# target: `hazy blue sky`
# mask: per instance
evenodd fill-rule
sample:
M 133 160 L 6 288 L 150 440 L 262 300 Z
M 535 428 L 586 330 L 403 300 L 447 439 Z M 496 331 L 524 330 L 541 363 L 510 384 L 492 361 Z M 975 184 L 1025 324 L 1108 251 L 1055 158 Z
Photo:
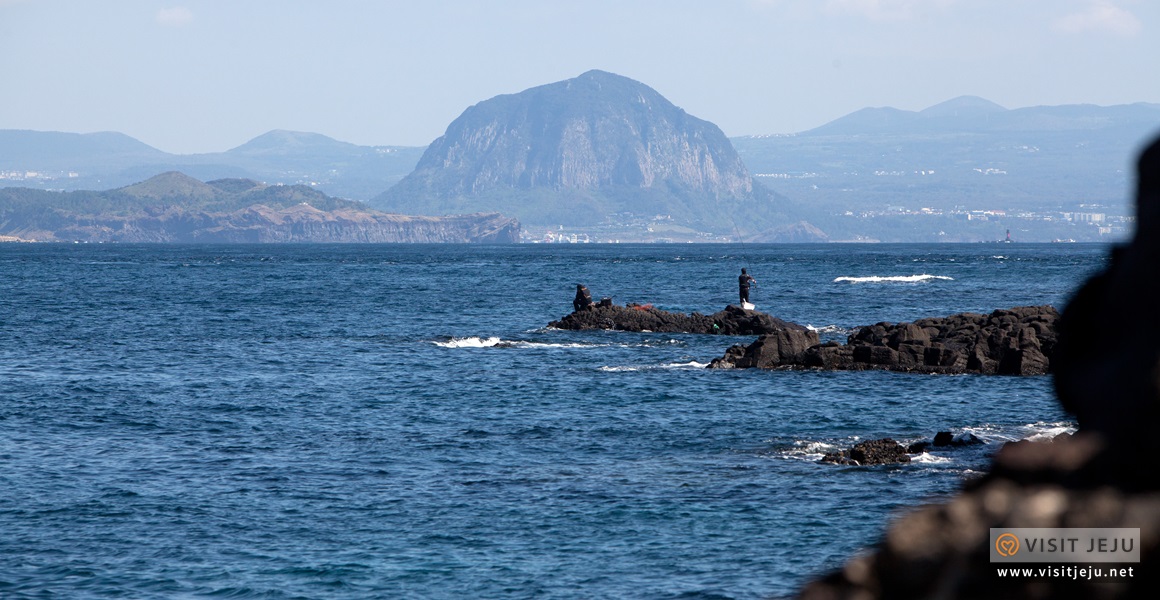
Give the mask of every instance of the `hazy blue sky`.
M 596 67 L 644 82 L 695 116 L 713 121 L 729 136 L 804 131 L 868 105 L 917 110 L 960 95 L 978 95 L 1011 108 L 1043 104 L 1160 102 L 1160 3 L 1155 0 L 499 0 L 406 0 L 0 0 L 0 128 L 83 132 L 121 131 L 168 152 L 185 153 L 227 150 L 271 129 L 311 131 L 358 144 L 423 146 L 431 142 L 469 105 L 494 96 L 569 78 Z

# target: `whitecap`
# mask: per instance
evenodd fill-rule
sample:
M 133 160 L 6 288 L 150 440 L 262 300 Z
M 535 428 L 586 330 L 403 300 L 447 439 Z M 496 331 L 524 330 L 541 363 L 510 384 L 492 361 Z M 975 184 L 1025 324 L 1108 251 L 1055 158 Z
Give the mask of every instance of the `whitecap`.
M 953 462 L 949 457 L 937 456 L 924 452 L 922 452 L 916 456 L 912 456 L 911 462 L 923 464 L 943 464 Z
M 811 324 L 807 324 L 806 327 L 810 330 L 820 334 L 849 334 L 852 330 L 836 325 L 827 325 L 820 327 L 816 327 Z
M 683 363 L 673 363 L 660 365 L 660 368 L 669 369 L 702 369 L 707 368 L 708 364 L 706 363 L 700 363 L 696 361 L 690 361 Z
M 707 363 L 702 363 L 694 361 L 679 363 L 671 363 L 655 365 L 619 366 L 603 366 L 598 369 L 604 372 L 631 372 L 653 370 L 662 370 L 666 369 L 675 370 L 682 370 L 687 369 L 691 370 L 698 369 L 696 370 L 707 368 Z
M 833 282 L 837 283 L 841 282 L 858 283 L 916 283 L 934 280 L 940 280 L 953 281 L 953 277 L 925 274 L 901 276 L 876 276 L 856 277 L 844 276 L 835 278 Z
M 476 348 L 493 347 L 499 345 L 502 340 L 498 337 L 492 337 L 484 338 L 473 336 L 472 337 L 460 338 L 454 337 L 446 341 L 437 341 L 433 342 L 435 345 L 446 348 Z
M 1071 423 L 1064 422 L 1050 423 L 1039 422 L 1037 423 L 1025 425 L 1022 431 L 1023 435 L 1022 439 L 1037 441 L 1041 441 L 1053 439 L 1057 436 L 1065 433 L 1072 434 L 1076 432 L 1077 428 Z
M 606 345 L 598 344 L 572 343 L 552 343 L 540 342 L 518 341 L 507 342 L 501 341 L 500 345 L 503 346 L 518 348 L 581 348 L 600 347 Z
M 990 424 L 973 427 L 965 427 L 955 438 L 969 434 L 973 435 L 987 443 L 999 442 L 999 443 L 1024 440 L 1040 441 L 1049 440 L 1063 433 L 1074 433 L 1076 429 L 1075 424 L 1068 422 L 1037 422 L 1012 428 L 995 426 Z
M 819 461 L 827 453 L 839 451 L 840 447 L 832 443 L 810 440 L 795 440 L 793 444 L 794 448 L 785 450 L 782 454 L 785 458 L 804 460 L 815 462 Z

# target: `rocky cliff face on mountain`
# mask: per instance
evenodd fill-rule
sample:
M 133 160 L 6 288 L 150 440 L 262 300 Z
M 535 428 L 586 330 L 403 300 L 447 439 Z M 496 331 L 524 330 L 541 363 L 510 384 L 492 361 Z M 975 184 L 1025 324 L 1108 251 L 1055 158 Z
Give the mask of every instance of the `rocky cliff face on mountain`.
M 738 154 L 718 127 L 688 114 L 644 84 L 608 72 L 590 71 L 573 79 L 533 88 L 517 94 L 499 96 L 470 107 L 428 149 L 413 172 L 371 204 L 392 211 L 427 214 L 496 210 L 517 216 L 525 224 L 595 225 L 631 213 L 637 215 L 670 215 L 674 221 L 700 230 L 756 234 L 797 221 L 785 217 L 785 201 L 755 183 Z
M 0 190 L 0 235 L 16 240 L 43 241 L 253 243 L 280 242 L 477 243 L 518 243 L 520 226 L 517 220 L 494 213 L 438 217 L 389 214 L 367 209 L 362 203 L 328 197 L 307 186 L 271 186 L 245 179 L 225 179 L 205 183 L 178 173 L 166 173 L 137 184 L 103 192 L 52 192 L 16 188 Z

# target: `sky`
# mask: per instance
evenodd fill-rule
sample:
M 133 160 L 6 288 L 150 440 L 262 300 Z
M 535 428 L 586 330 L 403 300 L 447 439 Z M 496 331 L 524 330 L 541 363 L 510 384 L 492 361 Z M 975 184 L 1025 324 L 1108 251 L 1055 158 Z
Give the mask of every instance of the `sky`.
M 1080 103 L 1107 105 L 1160 101 L 1160 1 L 1137 0 L 326 0 L 0 0 L 0 128 L 76 132 L 119 131 L 164 151 L 181 154 L 225 151 L 274 129 L 313 132 L 360 145 L 426 146 L 467 107 L 488 98 L 574 77 L 592 68 L 610 71 L 647 84 L 691 114 L 717 124 L 729 137 L 806 131 L 860 109 L 877 105 L 916 111 L 962 95 L 980 96 L 1009 108 Z

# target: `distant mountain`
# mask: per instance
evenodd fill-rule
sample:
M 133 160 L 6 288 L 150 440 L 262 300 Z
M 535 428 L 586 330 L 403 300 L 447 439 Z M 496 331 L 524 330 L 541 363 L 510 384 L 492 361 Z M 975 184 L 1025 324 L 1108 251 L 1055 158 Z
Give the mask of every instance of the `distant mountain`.
M 1143 142 L 1160 131 L 1160 105 L 1146 103 L 1105 107 L 1089 105 L 1042 106 L 1008 110 L 988 100 L 969 96 L 958 98 L 916 112 L 883 107 L 864 109 L 808 131 L 792 135 L 748 136 L 730 140 L 759 181 L 803 206 L 803 217 L 835 239 L 898 241 L 980 241 L 1004 239 L 1008 228 L 1018 241 L 1050 241 L 1058 238 L 1094 241 L 1118 241 L 1130 233 L 1131 166 Z M 968 220 L 971 211 L 984 213 Z M 1078 222 L 1073 213 L 1087 214 Z
M 860 110 L 809 131 L 788 135 L 735 137 L 725 142 L 717 127 L 688 115 L 643 84 L 598 70 L 571 80 L 485 101 L 465 111 L 418 166 L 425 148 L 354 145 L 314 133 L 273 130 L 226 152 L 194 155 L 170 155 L 117 132 L 88 134 L 0 130 L 0 186 L 75 191 L 124 187 L 175 170 L 200 181 L 245 180 L 307 186 L 325 196 L 369 200 L 381 195 L 385 205 L 415 213 L 438 214 L 508 207 L 534 224 L 588 223 L 562 233 L 595 232 L 594 239 L 721 241 L 741 236 L 748 241 L 841 240 L 922 241 L 973 241 L 1003 239 L 1008 228 L 1017 241 L 1064 239 L 1115 241 L 1129 233 L 1130 199 L 1132 164 L 1144 140 L 1160 131 L 1160 105 L 1143 103 L 1115 106 L 1071 105 L 1008 109 L 979 97 L 961 96 L 916 112 L 885 107 Z M 599 225 L 608 214 L 621 225 L 617 232 Z M 536 153 L 518 143 L 535 138 Z M 985 219 L 966 218 L 971 211 L 988 213 Z M 1083 225 L 1075 223 L 1074 212 L 1085 215 Z
M 0 130 L 0 170 L 20 169 L 67 170 L 81 164 L 89 164 L 97 157 L 110 163 L 131 164 L 163 160 L 167 154 L 122 133 L 108 132 L 85 134 L 20 130 Z
M 930 107 L 919 112 L 920 115 L 926 118 L 962 118 L 962 119 L 983 117 L 1008 111 L 1004 107 L 989 100 L 974 96 L 961 96 Z
M 667 215 L 676 223 L 699 231 L 756 235 L 788 223 L 786 200 L 755 185 L 745 166 L 725 135 L 714 124 L 691 116 L 642 83 L 607 72 L 589 71 L 575 78 L 489 99 L 466 109 L 426 151 L 413 172 L 388 191 L 372 200 L 372 205 L 394 211 L 433 214 L 496 209 L 532 225 L 592 226 L 627 219 L 627 215 Z
M 333 195 L 365 201 L 393 185 L 412 170 L 424 148 L 388 146 L 370 147 L 341 142 L 319 134 L 276 130 L 269 132 L 226 152 L 189 155 L 169 154 L 120 133 L 83 134 L 16 130 L 0 130 L 0 187 L 13 186 L 63 190 L 108 189 L 126 185 L 169 171 L 181 171 L 202 180 L 225 178 L 249 178 L 273 183 L 310 185 Z
M 971 96 L 964 96 L 941 103 L 920 111 L 907 111 L 889 107 L 865 108 L 798 135 L 805 136 L 843 136 L 877 134 L 927 134 L 951 132 L 960 133 L 994 133 L 1016 131 L 1050 131 L 1055 132 L 1109 130 L 1130 127 L 1155 127 L 1160 113 L 1160 104 L 1142 103 L 1104 107 L 1092 105 L 1039 106 L 1009 110 L 988 100 Z
M 261 135 L 238 147 L 231 149 L 226 153 L 236 156 L 271 156 L 305 158 L 312 158 L 322 153 L 331 156 L 360 157 L 366 153 L 365 147 L 337 140 L 317 133 L 299 132 L 283 130 L 274 130 Z
M 172 171 L 126 187 L 102 192 L 85 191 L 55 192 L 25 188 L 0 188 L 0 238 L 39 241 L 135 242 L 393 242 L 513 243 L 519 241 L 519 222 L 495 213 L 438 217 L 419 217 L 384 213 L 367 209 L 364 203 L 330 197 L 304 185 L 269 185 L 246 179 L 227 179 L 205 182 Z

